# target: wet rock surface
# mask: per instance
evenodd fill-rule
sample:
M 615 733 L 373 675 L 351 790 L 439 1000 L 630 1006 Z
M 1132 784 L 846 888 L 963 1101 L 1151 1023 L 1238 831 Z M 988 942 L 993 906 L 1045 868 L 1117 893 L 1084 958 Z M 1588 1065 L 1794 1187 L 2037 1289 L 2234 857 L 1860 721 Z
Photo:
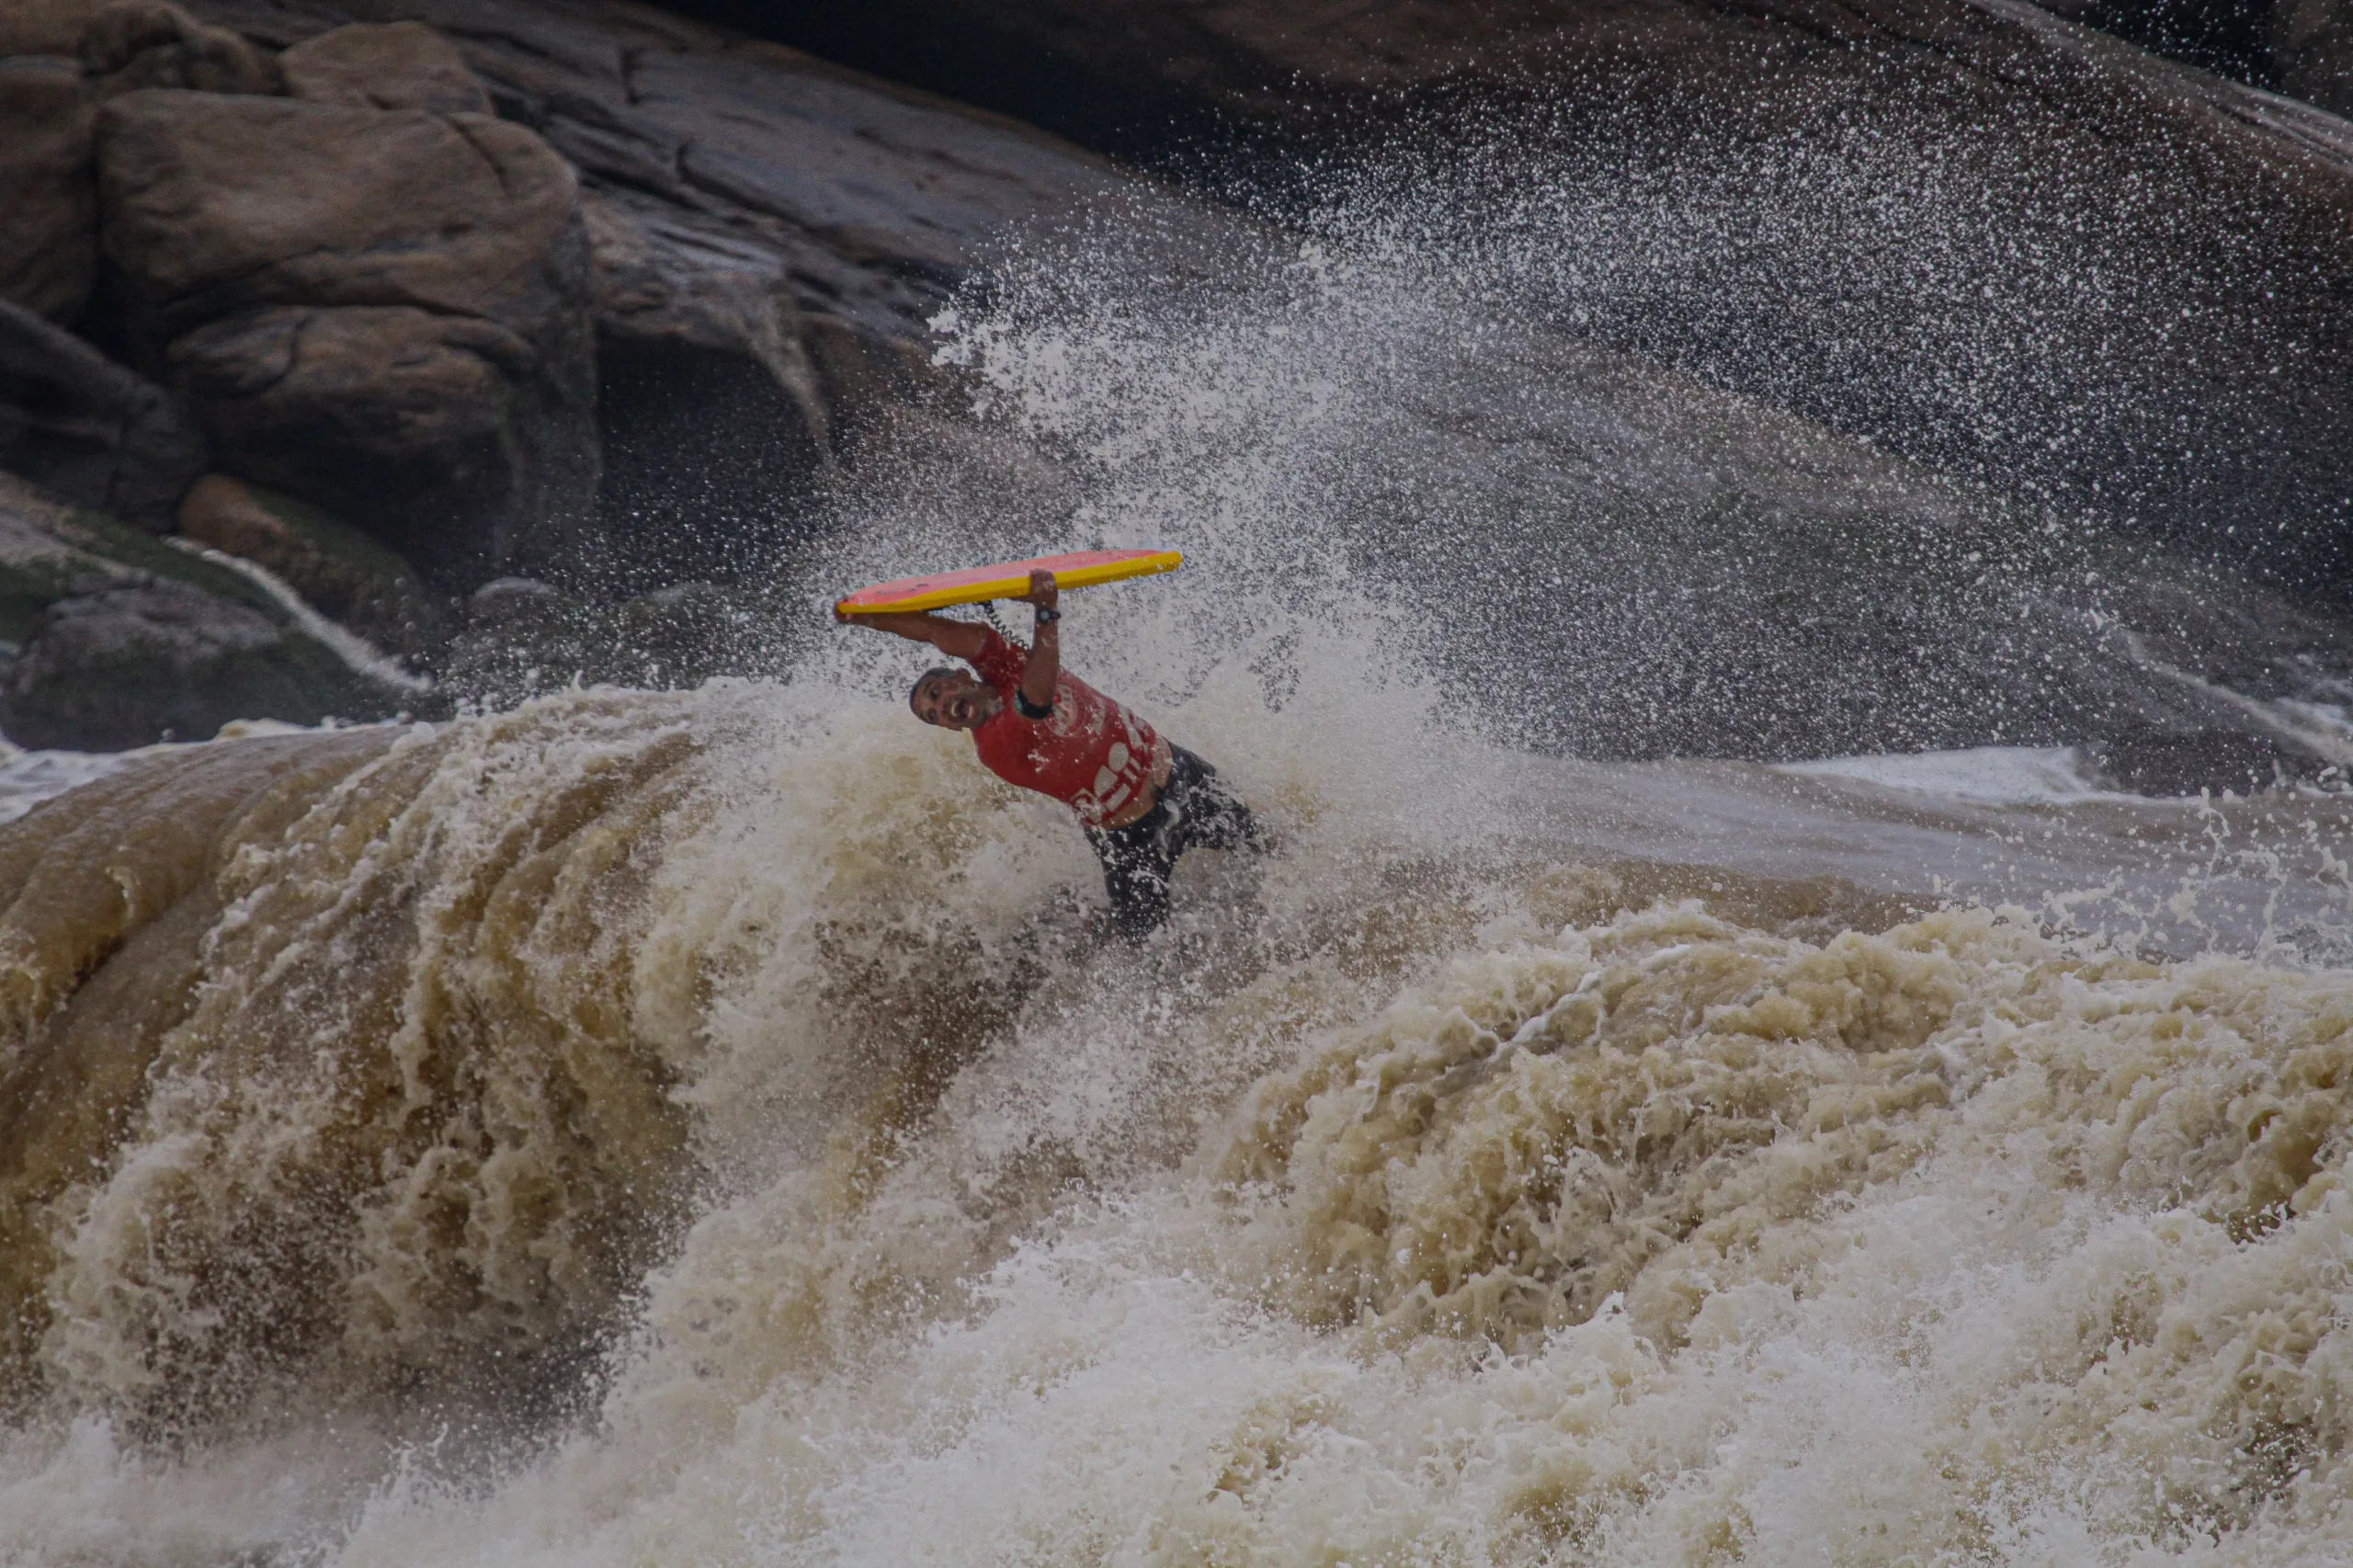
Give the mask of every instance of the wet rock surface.
M 79 582 L 44 614 L 0 684 L 0 727 L 24 745 L 118 750 L 162 740 L 208 738 L 231 720 L 270 710 L 301 723 L 326 716 L 326 709 L 310 703 L 278 628 L 256 610 L 182 585 L 130 574 Z
M 7 301 L 0 300 L 0 469 L 24 476 L 72 502 L 158 533 L 167 530 L 182 495 L 206 464 L 207 445 L 187 411 L 170 392 L 109 359 L 84 340 Z
M 446 614 L 438 599 L 402 558 L 372 540 L 364 533 L 294 499 L 221 475 L 209 473 L 197 483 L 179 509 L 179 533 L 190 540 L 260 565 L 284 582 L 311 606 L 385 653 L 416 663 L 428 662 L 447 635 Z
M 78 510 L 0 473 L 0 639 L 7 657 L 0 667 L 0 732 L 18 745 L 115 751 L 164 739 L 207 739 L 233 719 L 261 718 L 312 724 L 326 718 L 375 719 L 415 705 L 417 693 L 386 684 L 301 631 L 267 594 L 234 573 L 202 562 L 97 514 Z

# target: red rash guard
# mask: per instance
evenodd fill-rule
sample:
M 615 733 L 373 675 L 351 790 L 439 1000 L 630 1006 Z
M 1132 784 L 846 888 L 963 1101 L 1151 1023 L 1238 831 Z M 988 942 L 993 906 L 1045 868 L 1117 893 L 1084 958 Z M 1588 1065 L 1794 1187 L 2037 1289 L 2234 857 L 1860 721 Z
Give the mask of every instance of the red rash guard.
M 1044 793 L 1070 805 L 1089 828 L 1116 814 L 1149 788 L 1162 740 L 1146 722 L 1067 672 L 1058 674 L 1051 718 L 1034 722 L 1020 715 L 1016 703 L 1028 652 L 990 630 L 981 652 L 969 661 L 1004 702 L 1001 710 L 972 732 L 980 758 L 990 769 L 1011 783 Z

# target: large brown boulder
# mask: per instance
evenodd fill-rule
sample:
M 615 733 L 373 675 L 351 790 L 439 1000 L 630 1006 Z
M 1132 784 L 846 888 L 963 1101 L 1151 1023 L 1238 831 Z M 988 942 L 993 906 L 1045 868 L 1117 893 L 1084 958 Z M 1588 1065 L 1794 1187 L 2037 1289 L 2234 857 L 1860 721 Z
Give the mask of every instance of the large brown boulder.
M 82 309 L 94 283 L 97 261 L 97 198 L 90 139 L 94 103 L 74 61 L 41 55 L 0 59 L 0 300 L 13 301 L 55 321 L 69 321 Z
M 95 108 L 104 98 L 142 86 L 189 87 L 219 92 L 274 92 L 278 77 L 270 57 L 231 30 L 203 24 L 177 6 L 154 0 L 11 0 L 0 12 L 0 300 L 12 300 L 58 322 L 73 321 L 91 295 L 97 262 L 97 206 L 92 134 Z
M 350 516 L 445 575 L 460 581 L 576 549 L 596 483 L 588 253 L 573 171 L 529 130 L 486 117 L 189 92 L 138 91 L 113 100 L 100 115 L 98 139 L 107 256 L 119 277 L 133 338 L 185 381 L 228 468 Z
M 535 339 L 561 326 L 581 299 L 583 254 L 564 244 L 574 234 L 576 182 L 570 168 L 528 129 L 483 117 L 386 112 L 281 99 L 166 91 L 132 94 L 108 106 L 99 121 L 100 160 L 109 255 L 166 338 L 238 308 L 268 305 L 400 305 L 491 319 Z
M 389 110 L 412 109 L 438 114 L 492 114 L 492 100 L 454 47 L 438 33 L 415 22 L 400 22 L 385 25 L 354 24 L 331 30 L 287 49 L 278 59 L 289 96 L 308 101 Z

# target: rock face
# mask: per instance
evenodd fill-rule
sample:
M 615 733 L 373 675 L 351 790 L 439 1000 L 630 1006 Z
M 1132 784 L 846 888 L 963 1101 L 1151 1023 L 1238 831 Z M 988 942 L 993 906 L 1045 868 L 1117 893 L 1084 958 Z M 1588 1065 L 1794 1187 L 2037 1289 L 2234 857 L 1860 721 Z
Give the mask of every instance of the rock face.
M 2334 305 L 2352 270 L 2344 129 L 2323 115 L 2196 77 L 2004 0 L 1864 0 L 1824 13 L 1769 0 L 1322 6 L 1142 0 L 825 0 L 741 17 L 1093 135 L 1169 115 L 1324 151 L 1466 97 L 1521 117 L 1490 171 L 1513 199 L 1611 200 L 1663 169 L 1649 222 L 1559 233 L 1467 316 L 1388 347 L 1422 366 L 1357 411 L 1379 441 L 1317 456 L 1365 560 L 1418 582 L 1416 552 L 1444 546 L 1500 619 L 1474 631 L 1558 699 L 1529 738 L 1604 756 L 1703 750 L 1777 758 L 1884 746 L 2112 738 L 2111 769 L 2147 782 L 2212 767 L 2243 783 L 2295 748 L 2234 754 L 2233 692 L 2303 702 L 2344 660 L 2328 626 L 2263 631 L 2254 674 L 2208 659 L 2227 629 L 2156 649 L 2165 678 L 2109 635 L 2117 604 L 2198 585 L 2094 548 L 2064 562 L 2040 525 L 2077 506 L 2243 565 L 2223 595 L 2268 629 L 2293 619 L 2242 578 L 2311 583 L 2353 493 L 2353 332 Z M 20 222 L 60 235 L 53 275 L 6 281 L 36 303 L 0 322 L 66 398 L 24 393 L 8 456 L 85 506 L 179 523 L 190 540 L 267 566 L 336 618 L 495 701 L 583 676 L 654 685 L 758 668 L 798 591 L 787 571 L 836 490 L 887 508 L 900 492 L 954 518 L 1064 516 L 1102 476 L 958 421 L 959 384 L 932 362 L 931 317 L 1009 253 L 1056 254 L 1038 231 L 1072 226 L 1220 309 L 1297 259 L 1295 242 L 1012 122 L 640 6 L 560 0 L 27 0 L 0 19 L 0 46 L 59 135 L 0 153 L 98 183 L 49 180 Z M 10 722 L 108 737 L 201 724 L 211 691 L 299 713 L 358 710 L 314 680 L 294 693 L 256 684 L 257 637 L 300 634 L 267 593 L 58 539 L 12 611 L 26 691 Z M 141 467 L 131 426 L 179 407 L 210 449 Z M 2005 506 L 1851 438 L 1857 433 L 2022 499 Z M 44 323 L 80 291 L 78 325 L 136 376 Z M 494 578 L 443 647 L 434 607 Z M 106 685 L 144 692 L 136 725 L 106 707 Z M 369 548 L 372 540 L 425 569 L 430 590 Z M 1968 344 L 1924 339 L 1921 324 L 1961 324 Z M 1574 616 L 1553 585 L 1586 585 Z
M 2271 39 L 2272 58 L 2283 90 L 2339 115 L 2353 116 L 2353 6 L 2341 0 L 2278 0 L 2272 10 Z
M 230 720 L 266 712 L 299 722 L 314 722 L 331 711 L 316 689 L 316 676 L 333 670 L 303 667 L 277 626 L 256 610 L 180 584 L 130 574 L 85 582 L 47 611 L 0 683 L 0 726 L 22 745 L 119 750 L 159 740 L 208 739 Z
M 1011 231 L 1168 197 L 1040 132 L 637 6 L 530 0 L 206 0 L 186 9 L 148 0 L 26 0 L 0 27 L 0 194 L 17 190 L 0 292 L 62 322 L 89 299 L 100 232 L 108 287 L 99 335 L 147 376 L 186 396 L 222 469 L 347 517 L 455 590 L 517 570 L 610 597 L 687 579 L 756 577 L 806 533 L 811 505 L 871 424 L 938 395 L 926 322 Z M 754 434 L 714 449 L 714 426 Z
M 586 519 L 595 475 L 587 256 L 571 170 L 533 133 L 494 119 L 194 92 L 140 91 L 116 98 L 102 112 L 97 134 L 108 259 L 122 278 L 134 336 L 182 381 L 232 468 L 338 509 L 460 580 L 531 552 L 563 557 Z
M 267 568 L 298 593 L 307 604 L 384 652 L 415 662 L 426 660 L 441 642 L 443 617 L 435 600 L 404 561 L 358 530 L 298 502 L 220 474 L 208 474 L 197 482 L 179 508 L 178 524 L 182 537 Z
M 15 304 L 0 300 L 0 468 L 31 480 L 75 505 L 106 513 L 153 532 L 166 532 L 181 497 L 206 463 L 206 445 L 176 400 L 162 389 L 108 359 L 85 341 Z
M 2353 568 L 2353 322 L 2340 303 L 2353 284 L 2353 128 L 2331 116 L 2166 62 L 2017 0 L 1617 0 L 1601 6 L 1561 0 L 1416 0 L 1341 8 L 1309 0 L 819 0 L 788 8 L 685 0 L 686 7 L 987 105 L 1103 146 L 1154 153 L 1170 128 L 1342 151 L 1426 109 L 1453 123 L 1516 103 L 1527 111 L 1505 151 L 1529 157 L 1495 205 L 1555 186 L 1576 190 L 1599 227 L 1559 236 L 1559 253 L 1640 251 L 1646 237 L 1703 214 L 1608 291 L 1579 267 L 1574 286 L 1526 300 L 1566 329 L 1641 352 L 1948 469 L 2044 494 L 2202 559 L 2221 559 L 2325 606 Z M 1922 350 L 1922 299 L 1978 294 L 1983 324 L 1959 377 L 1904 373 Z M 2339 10 L 2327 0 L 2283 0 L 2279 15 L 2325 74 Z M 1972 247 L 1971 234 L 1989 225 L 2015 243 Z M 1652 210 L 1633 210 L 1644 185 L 1659 189 Z
M 8 243 L 0 248 L 0 297 L 59 322 L 72 319 L 87 301 L 96 273 L 96 187 L 89 150 L 93 103 L 75 62 L 41 55 L 0 59 L 0 211 L 10 213 Z
M 413 110 L 438 115 L 494 113 L 493 103 L 452 45 L 430 28 L 411 21 L 381 26 L 358 24 L 336 28 L 288 49 L 278 60 L 290 96 L 307 101 L 382 110 Z
M 279 89 L 275 63 L 232 31 L 201 25 L 178 6 L 155 0 L 104 0 L 91 6 L 79 43 L 79 58 L 102 98 L 142 88 L 176 88 L 224 94 L 268 94 Z
M 231 719 L 263 717 L 310 724 L 326 717 L 377 719 L 412 703 L 413 694 L 388 687 L 295 627 L 285 611 L 251 582 L 89 513 L 77 511 L 0 473 L 0 637 L 7 645 L 0 676 L 0 730 L 17 744 L 109 751 L 163 740 L 209 738 Z
M 444 4 L 19 0 L 0 14 L 0 463 L 71 504 L 256 561 L 378 645 L 415 658 L 438 647 L 442 597 L 504 572 L 533 572 L 586 597 L 598 634 L 651 641 L 624 658 L 589 648 L 578 667 L 684 680 L 725 656 L 705 635 L 732 580 L 764 580 L 870 427 L 922 417 L 941 397 L 926 322 L 1005 231 L 1166 196 L 1046 135 L 641 7 L 532 1 Z M 254 627 L 179 603 L 180 557 L 136 561 L 83 541 L 45 556 L 6 634 L 41 644 L 12 722 L 57 739 L 86 719 L 93 745 L 208 719 L 150 681 L 138 725 L 57 697 L 63 672 L 136 654 L 206 690 L 237 686 Z M 364 708 L 245 684 L 278 717 Z M 284 615 L 217 571 L 198 585 L 284 629 Z M 426 573 L 433 588 L 370 546 L 372 538 Z
M 197 12 L 281 53 L 290 91 L 324 97 L 330 80 L 383 79 L 374 64 L 326 67 L 335 58 L 375 61 L 400 47 L 423 61 L 421 36 L 445 38 L 508 123 L 532 129 L 578 172 L 591 249 L 604 472 L 595 549 L 569 561 L 508 563 L 611 598 L 688 578 L 756 579 L 806 532 L 810 504 L 880 411 L 920 406 L 940 385 L 928 362 L 928 317 L 1015 233 L 1131 204 L 1169 204 L 1169 195 L 1041 132 L 641 6 L 545 0 L 198 0 Z M 411 94 L 451 80 L 446 58 L 433 74 L 407 67 Z M 284 472 L 264 481 L 325 501 Z M 741 433 L 714 446 L 712 429 Z

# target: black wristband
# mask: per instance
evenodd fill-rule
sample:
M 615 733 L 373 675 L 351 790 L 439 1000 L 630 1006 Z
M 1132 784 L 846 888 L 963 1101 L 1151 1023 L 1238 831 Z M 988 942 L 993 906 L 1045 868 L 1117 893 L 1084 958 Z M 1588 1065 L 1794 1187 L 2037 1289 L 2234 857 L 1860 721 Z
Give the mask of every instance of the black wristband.
M 1034 624 L 1041 626 L 1055 623 L 1061 619 L 1059 610 L 1051 607 L 1035 607 Z
M 1024 693 L 1017 689 L 1015 693 L 1015 707 L 1021 716 L 1033 722 L 1042 721 L 1051 716 L 1053 709 L 1051 703 L 1042 707 L 1033 705 Z

